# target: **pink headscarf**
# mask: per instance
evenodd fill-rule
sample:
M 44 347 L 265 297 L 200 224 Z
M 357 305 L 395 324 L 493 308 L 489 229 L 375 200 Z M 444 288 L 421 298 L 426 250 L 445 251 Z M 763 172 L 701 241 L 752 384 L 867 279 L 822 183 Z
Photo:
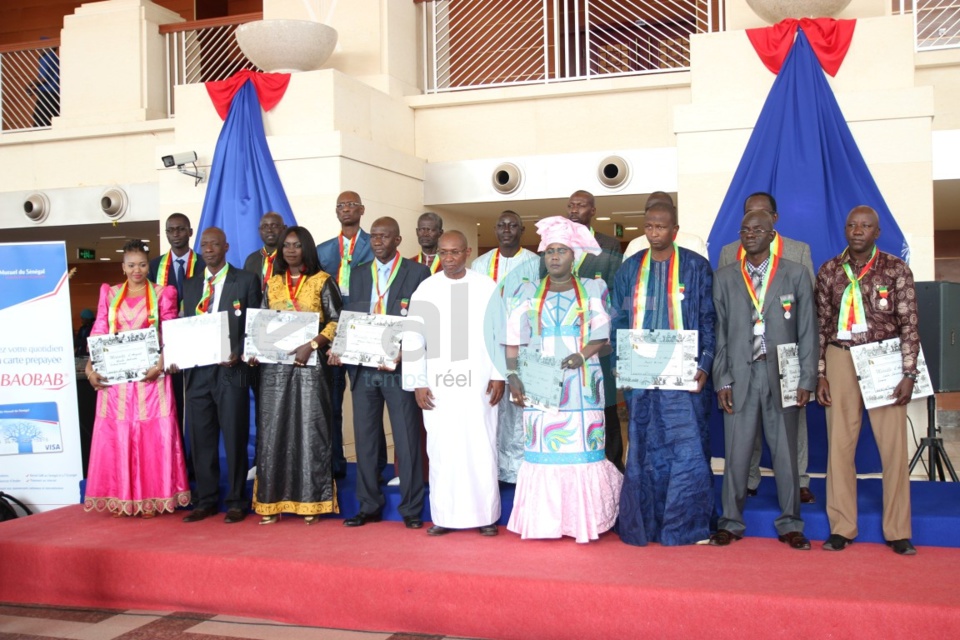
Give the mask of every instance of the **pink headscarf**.
M 601 248 L 587 226 L 575 222 L 563 216 L 553 216 L 541 220 L 536 223 L 537 231 L 542 239 L 537 251 L 542 252 L 551 244 L 556 243 L 565 245 L 574 251 L 574 260 L 578 262 L 584 252 L 599 256 Z

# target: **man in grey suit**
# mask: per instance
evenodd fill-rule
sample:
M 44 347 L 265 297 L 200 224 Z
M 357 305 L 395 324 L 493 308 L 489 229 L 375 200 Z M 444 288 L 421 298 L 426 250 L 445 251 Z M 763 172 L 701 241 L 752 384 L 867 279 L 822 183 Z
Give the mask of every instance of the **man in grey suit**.
M 394 371 L 363 366 L 345 365 L 351 384 L 357 466 L 357 493 L 360 503 L 360 513 L 344 521 L 345 526 L 356 527 L 381 520 L 385 499 L 379 485 L 378 459 L 383 437 L 383 407 L 386 402 L 392 427 L 401 498 L 398 509 L 408 529 L 422 528 L 421 512 L 423 507 L 424 489 L 421 449 L 421 412 L 413 392 L 402 390 L 402 368 L 398 362 Z M 374 222 L 370 231 L 370 246 L 375 259 L 354 267 L 350 281 L 350 296 L 344 310 L 402 317 L 406 315 L 410 299 L 417 287 L 431 275 L 429 268 L 412 260 L 401 258 L 397 250 L 402 240 L 397 220 L 383 216 Z M 340 365 L 339 358 L 331 350 L 327 360 L 332 365 Z
M 799 413 L 798 434 L 798 466 L 800 477 L 800 494 L 802 503 L 815 503 L 815 497 L 809 488 L 810 478 L 807 472 L 808 464 L 808 440 L 806 410 L 802 408 Z M 812 262 L 809 244 L 785 237 L 775 232 L 775 238 L 770 247 L 775 251 L 779 250 L 784 258 L 800 264 L 807 269 L 812 282 L 816 281 L 815 271 Z M 758 192 L 748 196 L 744 203 L 744 215 L 753 211 L 767 212 L 772 216 L 774 225 L 778 221 L 777 205 L 773 195 L 763 192 Z M 762 445 L 759 432 L 751 460 L 747 491 L 750 496 L 756 495 L 761 478 L 759 467 Z M 738 263 L 743 256 L 741 242 L 735 241 L 724 246 L 720 255 L 718 269 L 733 263 Z
M 794 549 L 809 550 L 810 542 L 803 534 L 803 522 L 800 516 L 799 478 L 797 463 L 797 432 L 798 412 L 808 402 L 816 384 L 819 347 L 813 285 L 803 266 L 771 252 L 771 243 L 775 237 L 772 217 L 768 212 L 754 211 L 744 217 L 740 232 L 745 255 L 741 262 L 721 268 L 715 273 L 713 294 L 716 313 L 716 354 L 713 371 L 720 406 L 724 410 L 725 466 L 722 494 L 722 515 L 718 522 L 718 531 L 710 536 L 711 545 L 725 546 L 742 537 L 745 529 L 742 512 L 746 496 L 749 462 L 760 425 L 771 450 L 781 514 L 775 521 L 779 539 Z M 799 362 L 799 377 L 796 389 L 796 406 L 784 406 L 781 393 L 778 346 L 795 344 Z

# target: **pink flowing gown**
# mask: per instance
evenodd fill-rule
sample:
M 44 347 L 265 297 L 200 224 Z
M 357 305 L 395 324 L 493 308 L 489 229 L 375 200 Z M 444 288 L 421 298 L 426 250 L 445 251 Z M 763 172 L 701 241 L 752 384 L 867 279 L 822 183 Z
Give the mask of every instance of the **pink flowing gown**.
M 97 393 L 96 413 L 85 496 L 85 509 L 129 515 L 164 513 L 189 504 L 190 495 L 170 377 L 164 375 L 153 382 L 134 382 L 111 386 Z M 123 300 L 117 314 L 117 331 L 149 328 L 146 296 L 128 296 Z M 102 335 L 109 332 L 108 317 L 110 303 L 118 294 L 122 286 L 103 284 L 100 291 L 97 317 L 90 335 Z M 169 286 L 159 286 L 148 283 L 157 293 L 160 321 L 176 318 L 178 314 L 176 288 Z

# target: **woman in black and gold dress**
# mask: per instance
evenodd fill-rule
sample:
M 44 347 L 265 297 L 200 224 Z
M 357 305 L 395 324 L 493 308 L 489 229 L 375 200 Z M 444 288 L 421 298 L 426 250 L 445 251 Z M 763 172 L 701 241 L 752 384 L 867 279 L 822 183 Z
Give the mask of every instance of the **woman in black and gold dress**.
M 316 522 L 319 514 L 339 512 L 332 474 L 331 396 L 326 373 L 326 357 L 318 355 L 315 366 L 306 364 L 314 351 L 325 350 L 334 337 L 342 304 L 339 290 L 334 279 L 320 269 L 315 243 L 311 234 L 301 226 L 289 227 L 274 264 L 274 275 L 268 280 L 263 307 L 283 311 L 320 312 L 317 336 L 295 349 L 295 364 L 262 364 L 257 439 L 258 460 L 253 505 L 255 512 L 262 516 L 261 524 L 273 524 L 282 512 L 304 516 L 308 525 Z

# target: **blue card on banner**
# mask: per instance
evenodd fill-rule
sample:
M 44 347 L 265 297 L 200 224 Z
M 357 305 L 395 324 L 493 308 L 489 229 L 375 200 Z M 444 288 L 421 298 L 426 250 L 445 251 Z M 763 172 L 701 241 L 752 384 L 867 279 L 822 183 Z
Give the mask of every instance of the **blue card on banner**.
M 53 402 L 0 405 L 0 455 L 10 455 L 44 453 L 56 453 L 64 451 L 57 405 Z

